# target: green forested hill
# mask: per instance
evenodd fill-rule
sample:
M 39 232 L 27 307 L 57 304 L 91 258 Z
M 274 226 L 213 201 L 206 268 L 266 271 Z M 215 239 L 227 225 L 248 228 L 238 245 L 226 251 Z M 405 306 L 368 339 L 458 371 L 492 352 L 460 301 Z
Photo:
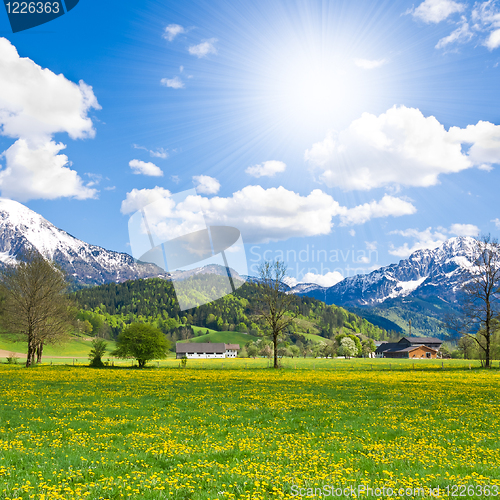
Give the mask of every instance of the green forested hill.
M 87 326 L 89 332 L 105 331 L 114 337 L 128 324 L 134 321 L 148 322 L 172 336 L 172 340 L 188 339 L 195 336 L 191 326 L 203 327 L 218 331 L 228 331 L 247 332 L 256 337 L 265 333 L 265 326 L 258 314 L 262 285 L 246 283 L 234 293 L 187 311 L 180 311 L 173 286 L 171 282 L 156 278 L 124 282 L 119 284 L 114 283 L 80 290 L 72 294 L 79 308 L 79 320 Z M 290 330 L 289 334 L 316 334 L 326 338 L 331 338 L 342 330 L 346 333 L 360 333 L 375 339 L 388 339 L 388 332 L 370 323 L 366 320 L 342 308 L 330 305 L 309 297 L 296 297 L 296 305 L 299 311 L 299 316 Z M 208 280 L 204 275 L 194 276 L 191 288 L 200 296 L 209 292 L 208 287 L 214 287 L 213 276 Z

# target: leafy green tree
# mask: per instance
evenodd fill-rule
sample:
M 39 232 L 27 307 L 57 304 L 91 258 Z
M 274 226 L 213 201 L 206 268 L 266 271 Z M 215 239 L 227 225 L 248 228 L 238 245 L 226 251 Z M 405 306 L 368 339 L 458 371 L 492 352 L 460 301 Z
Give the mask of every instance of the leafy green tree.
M 107 344 L 103 339 L 97 338 L 92 339 L 92 348 L 89 354 L 90 366 L 93 367 L 104 367 L 104 362 L 103 364 L 102 359 L 107 349 Z
M 249 356 L 247 350 L 245 346 L 244 346 L 239 350 L 238 355 L 238 357 L 241 358 L 248 358 Z
M 346 359 L 350 359 L 350 358 L 355 356 L 358 354 L 358 350 L 354 342 L 351 338 L 347 337 L 344 337 L 341 341 L 339 350 L 339 354 L 344 356 Z
M 363 357 L 369 357 L 371 353 L 373 353 L 376 349 L 375 343 L 374 343 L 373 339 L 364 339 L 362 343 L 362 353 Z
M 315 343 L 312 347 L 311 349 L 312 355 L 314 358 L 321 357 L 323 352 L 324 347 L 325 349 L 326 344 L 325 342 L 321 342 L 319 343 Z
M 129 359 L 133 358 L 137 360 L 139 368 L 143 368 L 149 360 L 156 359 L 164 359 L 167 355 L 167 353 L 171 347 L 170 343 L 162 332 L 148 324 L 134 323 L 125 328 L 119 335 L 117 339 L 117 348 L 111 355 L 124 359 Z
M 93 327 L 91 323 L 87 320 L 77 320 L 77 322 L 78 330 L 82 333 L 88 335 L 92 333 L 93 329 Z
M 345 333 L 341 333 L 335 337 L 335 340 L 339 346 L 340 346 L 343 339 L 345 338 L 349 338 L 353 341 L 356 348 L 356 355 L 361 355 L 362 351 L 362 347 L 361 343 L 359 339 L 356 335 L 352 334 L 346 335 Z
M 300 355 L 300 349 L 298 346 L 294 345 L 292 345 L 291 347 L 290 345 L 291 356 L 292 358 L 297 357 Z
M 247 352 L 249 357 L 251 357 L 255 359 L 259 352 L 259 350 L 258 346 L 253 343 L 247 347 Z

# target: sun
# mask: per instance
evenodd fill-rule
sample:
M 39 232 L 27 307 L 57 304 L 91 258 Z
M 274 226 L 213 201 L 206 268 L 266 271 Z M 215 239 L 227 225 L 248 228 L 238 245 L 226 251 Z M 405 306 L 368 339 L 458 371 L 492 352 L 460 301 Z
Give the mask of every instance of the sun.
M 255 91 L 260 96 L 261 110 L 268 122 L 290 133 L 314 129 L 323 132 L 331 128 L 342 128 L 366 109 L 367 101 L 374 98 L 376 88 L 369 79 L 367 73 L 355 65 L 355 58 L 345 54 L 338 54 L 333 51 L 317 50 L 313 47 L 301 48 L 290 46 L 267 56 L 260 65 Z

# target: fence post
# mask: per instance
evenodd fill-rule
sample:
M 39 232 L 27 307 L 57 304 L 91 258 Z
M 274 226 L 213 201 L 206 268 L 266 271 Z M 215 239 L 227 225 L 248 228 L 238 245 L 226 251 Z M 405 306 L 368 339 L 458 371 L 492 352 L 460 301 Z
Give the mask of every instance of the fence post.
M 444 361 L 442 361 L 442 369 L 444 369 Z

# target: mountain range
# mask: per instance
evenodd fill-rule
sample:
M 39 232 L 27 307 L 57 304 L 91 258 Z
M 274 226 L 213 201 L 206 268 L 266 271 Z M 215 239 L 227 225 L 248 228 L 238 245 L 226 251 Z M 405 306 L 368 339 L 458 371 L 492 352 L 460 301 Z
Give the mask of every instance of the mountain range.
M 310 296 L 324 301 L 328 304 L 335 304 L 346 308 L 385 328 L 408 332 L 410 319 L 412 320 L 414 332 L 425 336 L 438 333 L 445 335 L 447 330 L 442 323 L 446 316 L 454 311 L 457 305 L 457 294 L 460 289 L 465 274 L 474 261 L 475 239 L 470 237 L 453 237 L 434 249 L 424 249 L 416 251 L 398 263 L 383 267 L 368 274 L 348 277 L 331 287 L 326 288 L 311 284 L 300 284 L 290 289 L 289 293 Z
M 465 272 L 474 260 L 474 239 L 470 237 L 455 237 L 446 241 L 436 248 L 418 250 L 398 263 L 383 267 L 368 274 L 348 277 L 328 289 L 312 283 L 301 283 L 291 288 L 284 286 L 288 293 L 311 297 L 346 308 L 383 328 L 407 333 L 411 318 L 414 333 L 426 336 L 448 334 L 441 321 L 456 308 L 457 294 Z M 11 264 L 17 255 L 27 248 L 34 247 L 46 257 L 56 261 L 74 280 L 75 288 L 149 277 L 182 278 L 207 272 L 225 275 L 226 269 L 197 269 L 186 272 L 167 273 L 155 265 L 136 261 L 128 254 L 108 250 L 82 241 L 55 226 L 38 214 L 18 202 L 0 198 L 0 265 Z M 233 277 L 239 277 L 232 269 Z
M 58 263 L 74 281 L 76 286 L 83 286 L 125 281 L 129 279 L 134 279 L 165 275 L 164 271 L 153 264 L 137 262 L 129 254 L 106 250 L 101 247 L 89 244 L 58 228 L 37 213 L 29 209 L 16 201 L 0 198 L 0 262 L 4 265 L 13 263 L 17 255 L 30 248 L 36 248 L 42 255 Z

